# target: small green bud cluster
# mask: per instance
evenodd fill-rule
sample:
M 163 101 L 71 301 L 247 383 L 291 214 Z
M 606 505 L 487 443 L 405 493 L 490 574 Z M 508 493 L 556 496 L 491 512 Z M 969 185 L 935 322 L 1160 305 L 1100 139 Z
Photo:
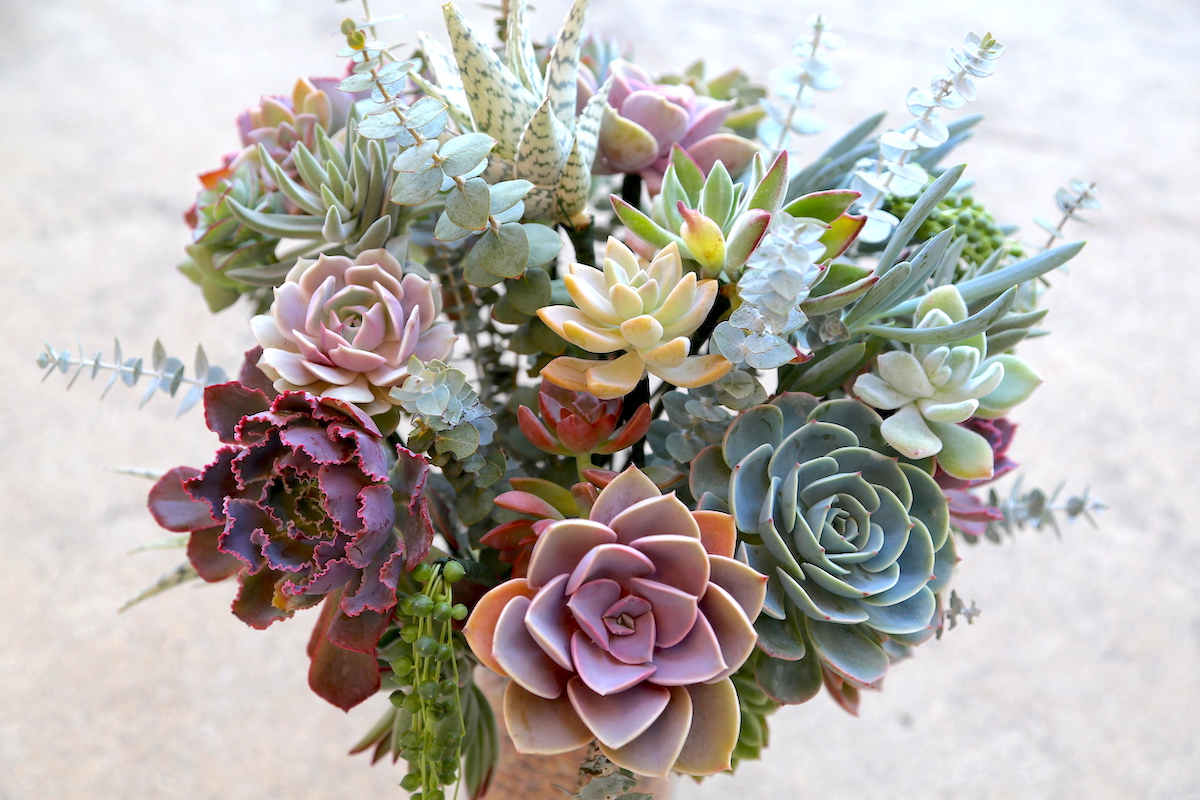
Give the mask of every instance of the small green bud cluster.
M 459 674 L 452 623 L 466 618 L 468 611 L 465 605 L 453 602 L 450 586 L 466 576 L 462 564 L 452 559 L 433 564 L 423 563 L 414 570 L 412 576 L 421 587 L 419 592 L 402 597 L 396 617 L 399 627 L 399 640 L 389 650 L 394 680 L 400 687 L 390 695 L 390 701 L 397 707 L 398 723 L 396 729 L 401 755 L 409 763 L 409 771 L 399 785 L 417 800 L 444 800 L 443 787 L 458 780 L 464 729 L 459 694 Z
M 917 230 L 916 240 L 927 240 L 949 228 L 954 228 L 955 236 L 965 236 L 968 240 L 963 252 L 963 259 L 976 268 L 983 264 L 996 250 L 1005 250 L 1010 257 L 1017 259 L 1025 257 L 1025 252 L 1019 243 L 1008 239 L 990 211 L 969 193 L 951 194 L 941 201 L 930 216 Z M 914 198 L 890 197 L 887 204 L 888 210 L 902 219 L 912 206 Z

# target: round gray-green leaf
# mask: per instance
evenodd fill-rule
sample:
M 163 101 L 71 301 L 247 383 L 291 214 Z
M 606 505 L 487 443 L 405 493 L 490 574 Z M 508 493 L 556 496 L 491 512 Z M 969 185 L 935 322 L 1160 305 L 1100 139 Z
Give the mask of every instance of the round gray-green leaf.
M 497 230 L 488 229 L 464 259 L 464 267 L 477 266 L 494 276 L 505 278 L 516 278 L 525 271 L 529 253 L 529 243 L 524 229 L 520 223 L 506 223 Z
M 526 265 L 530 267 L 545 265 L 557 257 L 562 248 L 562 239 L 557 230 L 546 225 L 535 223 L 527 223 L 522 226 L 527 237 L 529 250 Z
M 522 277 L 506 282 L 508 300 L 516 310 L 528 315 L 536 314 L 539 309 L 549 304 L 551 297 L 551 279 L 545 270 L 538 268 L 528 268 Z
M 441 187 L 443 177 L 440 170 L 432 169 L 421 172 L 405 173 L 397 173 L 391 192 L 391 200 L 399 205 L 406 206 L 418 205 L 428 201 L 436 195 Z
M 439 155 L 442 160 L 442 168 L 446 175 L 459 176 L 470 171 L 486 158 L 495 144 L 495 139 L 484 133 L 472 132 L 458 136 L 444 143 L 439 150 Z
M 447 195 L 445 212 L 452 222 L 462 228 L 478 231 L 487 227 L 490 204 L 489 186 L 482 178 L 473 178 L 453 188 Z

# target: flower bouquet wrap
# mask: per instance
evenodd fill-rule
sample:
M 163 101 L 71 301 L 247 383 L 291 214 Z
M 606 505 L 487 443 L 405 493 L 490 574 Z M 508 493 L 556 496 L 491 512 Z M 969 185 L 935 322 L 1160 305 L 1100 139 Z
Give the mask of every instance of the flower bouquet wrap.
M 347 711 L 381 693 L 384 715 L 353 750 L 408 765 L 400 787 L 421 800 L 488 795 L 502 736 L 529 757 L 581 752 L 577 797 L 644 797 L 638 779 L 719 774 L 763 753 L 773 713 L 824 694 L 854 715 L 896 664 L 978 612 L 955 592 L 955 567 L 980 542 L 1098 509 L 1086 494 L 1064 501 L 1018 485 L 1003 497 L 990 484 L 1017 467 L 1021 441 L 1010 415 L 1044 380 L 1017 351 L 1026 337 L 1043 335 L 1045 278 L 1083 247 L 1058 243 L 1066 223 L 1097 204 L 1095 186 L 1075 181 L 1057 195 L 1061 221 L 1039 221 L 1049 241 L 1023 244 L 983 206 L 953 153 L 980 118 L 951 113 L 973 100 L 1005 49 L 992 35 L 968 33 L 929 83 L 904 97 L 908 118 L 887 129 L 880 113 L 814 151 L 816 93 L 839 87 L 831 51 L 842 42 L 818 14 L 768 88 L 740 71 L 708 76 L 702 64 L 655 76 L 616 43 L 586 31 L 587 0 L 575 0 L 556 35 L 534 39 L 525 1 L 504 3 L 497 45 L 447 2 L 445 38 L 413 32 L 414 48 L 386 44 L 377 18 L 343 21 L 340 77 L 306 77 L 236 117 L 240 149 L 200 176 L 182 271 L 210 309 L 254 340 L 242 363 L 221 370 L 198 348 L 192 370 L 157 343 L 148 359 L 46 349 L 39 361 L 48 371 L 85 371 L 180 398 L 180 413 L 198 405 L 219 443 L 210 462 L 154 474 L 148 511 L 186 550 L 187 563 L 136 599 L 193 578 L 222 585 L 240 622 L 261 629 L 297 617 L 311 620 L 308 683 L 318 696 Z M 503 683 L 498 696 L 481 689 L 485 670 Z

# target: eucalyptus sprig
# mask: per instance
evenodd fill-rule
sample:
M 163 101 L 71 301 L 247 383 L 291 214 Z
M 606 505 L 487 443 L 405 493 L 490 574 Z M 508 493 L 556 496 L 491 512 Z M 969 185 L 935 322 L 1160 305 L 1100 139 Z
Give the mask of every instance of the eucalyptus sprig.
M 47 343 L 37 358 L 37 365 L 44 370 L 43 381 L 55 372 L 65 373 L 75 370 L 67 386 L 68 390 L 87 371 L 89 379 L 95 379 L 100 372 L 111 372 L 110 378 L 101 394 L 102 399 L 119 379 L 125 386 L 133 387 L 143 378 L 149 379 L 138 407 L 145 405 L 158 389 L 174 398 L 184 384 L 190 387 L 177 409 L 177 416 L 182 415 L 202 399 L 204 387 L 225 382 L 226 372 L 221 367 L 210 364 L 202 346 L 198 344 L 193 363 L 194 377 L 187 377 L 185 364 L 179 359 L 168 355 L 160 341 L 155 340 L 148 368 L 143 357 L 124 357 L 119 339 L 115 339 L 111 359 L 105 360 L 102 350 L 89 357 L 85 356 L 82 344 L 77 344 L 78 352 L 77 356 L 66 349 L 58 350 Z

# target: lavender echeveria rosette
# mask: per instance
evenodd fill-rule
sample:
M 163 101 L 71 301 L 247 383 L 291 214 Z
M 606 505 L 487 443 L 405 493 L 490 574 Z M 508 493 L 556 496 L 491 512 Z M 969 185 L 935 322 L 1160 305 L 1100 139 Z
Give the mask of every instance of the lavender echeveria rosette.
M 456 338 L 449 322 L 435 322 L 441 306 L 432 281 L 414 273 L 405 274 L 400 262 L 385 249 L 366 250 L 356 258 L 322 255 L 314 261 L 299 259 L 276 291 L 270 313 L 251 318 L 253 333 L 264 349 L 258 367 L 272 380 L 277 391 L 299 390 L 355 404 L 372 417 L 392 410 L 397 403 L 388 393 L 406 378 L 409 359 L 414 356 L 423 362 L 448 358 Z
M 733 557 L 736 534 L 729 514 L 689 510 L 673 493 L 665 495 L 637 467 L 630 467 L 601 490 L 587 519 L 562 519 L 546 526 L 535 545 L 526 578 L 514 578 L 489 591 L 475 606 L 464 633 L 479 661 L 510 680 L 504 696 L 504 719 L 517 750 L 524 753 L 550 754 L 570 751 L 596 739 L 603 753 L 616 764 L 641 775 L 664 776 L 672 771 L 705 776 L 728 768 L 739 730 L 738 697 L 729 678 L 753 651 L 756 638 L 753 625 L 764 599 L 766 578 Z

